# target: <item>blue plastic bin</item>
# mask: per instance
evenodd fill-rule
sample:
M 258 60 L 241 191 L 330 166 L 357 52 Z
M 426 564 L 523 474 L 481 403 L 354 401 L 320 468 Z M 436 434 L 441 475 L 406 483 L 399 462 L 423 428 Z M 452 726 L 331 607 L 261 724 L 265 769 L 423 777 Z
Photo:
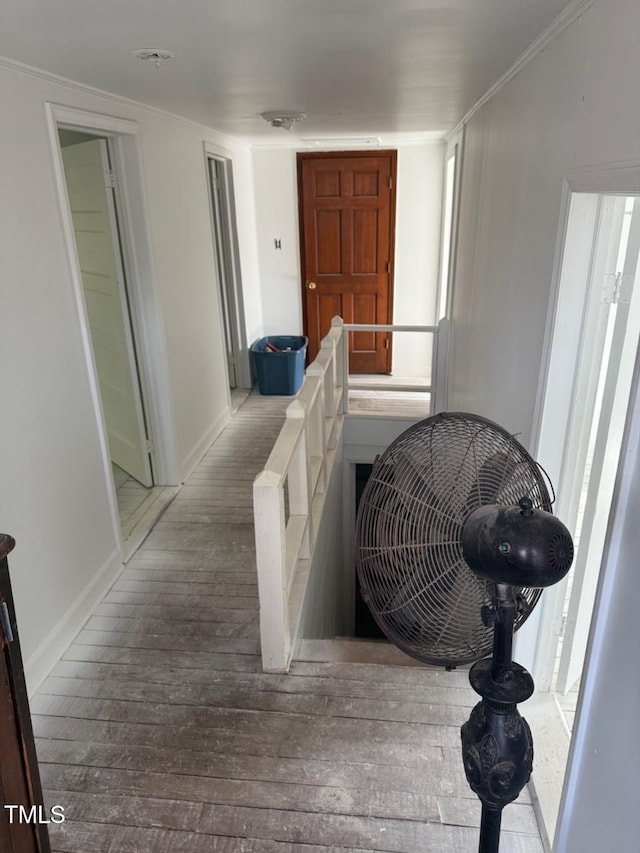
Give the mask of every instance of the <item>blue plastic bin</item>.
M 256 341 L 251 348 L 254 365 L 261 395 L 293 395 L 297 393 L 303 383 L 305 355 L 308 344 L 308 338 L 303 336 L 269 336 Z M 269 342 L 282 351 L 277 353 L 265 348 Z

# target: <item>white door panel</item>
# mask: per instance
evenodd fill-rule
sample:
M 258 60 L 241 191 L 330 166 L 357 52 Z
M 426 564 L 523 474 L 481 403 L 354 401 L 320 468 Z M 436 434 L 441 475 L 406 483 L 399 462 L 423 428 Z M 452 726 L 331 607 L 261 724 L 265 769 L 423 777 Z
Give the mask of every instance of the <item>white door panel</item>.
M 62 152 L 77 249 L 83 282 L 85 301 L 111 457 L 112 461 L 144 485 L 152 486 L 152 477 L 129 316 L 113 195 L 113 190 L 106 186 L 109 167 L 107 146 L 105 140 L 97 139 L 63 148 Z

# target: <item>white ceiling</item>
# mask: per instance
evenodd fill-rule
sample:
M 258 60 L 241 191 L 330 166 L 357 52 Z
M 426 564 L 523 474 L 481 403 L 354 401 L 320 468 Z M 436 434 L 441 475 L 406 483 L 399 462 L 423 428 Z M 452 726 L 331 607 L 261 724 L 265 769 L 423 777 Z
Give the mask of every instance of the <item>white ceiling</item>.
M 359 136 L 402 133 L 440 135 L 452 129 L 464 114 L 567 5 L 567 0 L 0 0 L 0 55 L 175 113 L 235 136 L 263 143 L 279 142 L 286 131 L 269 127 L 259 116 L 265 110 L 284 109 L 306 111 L 308 118 L 288 133 L 295 137 Z M 159 68 L 133 57 L 131 51 L 145 47 L 168 48 L 177 55 Z

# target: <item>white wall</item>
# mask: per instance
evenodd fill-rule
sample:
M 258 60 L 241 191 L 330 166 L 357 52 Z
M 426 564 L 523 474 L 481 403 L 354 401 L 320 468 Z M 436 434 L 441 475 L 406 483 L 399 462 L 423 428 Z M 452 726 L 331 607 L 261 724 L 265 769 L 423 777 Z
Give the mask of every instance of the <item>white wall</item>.
M 588 170 L 640 160 L 640 113 L 636 94 L 640 67 L 637 35 L 640 30 L 640 6 L 636 0 L 598 0 L 475 114 L 466 125 L 460 224 L 454 303 L 449 408 L 474 411 L 498 421 L 528 444 L 536 423 L 536 400 L 552 285 L 564 179 Z M 638 787 L 638 753 L 632 733 L 637 722 L 630 709 L 638 707 L 638 652 L 640 640 L 633 604 L 637 599 L 637 573 L 630 569 L 639 548 L 637 515 L 618 504 L 619 515 L 601 579 L 601 598 L 592 629 L 592 644 L 574 736 L 564 803 L 555 848 L 556 853 L 600 853 L 604 849 L 631 850 L 638 846 L 633 796 Z M 630 449 L 631 483 L 638 474 L 638 456 Z M 629 501 L 626 507 L 635 507 L 638 499 L 627 482 Z M 626 193 L 640 192 L 640 185 L 626 188 Z
M 0 421 L 0 528 L 18 539 L 10 562 L 22 647 L 32 685 L 82 624 L 95 598 L 113 578 L 120 564 L 117 534 L 111 523 L 109 494 L 62 225 L 44 108 L 48 101 L 138 122 L 138 143 L 145 194 L 154 281 L 148 281 L 160 309 L 160 325 L 166 341 L 170 399 L 180 480 L 228 417 L 227 382 L 223 361 L 204 156 L 204 139 L 238 152 L 235 171 L 243 268 L 247 280 L 254 280 L 256 268 L 252 200 L 246 198 L 250 180 L 250 159 L 236 143 L 203 128 L 150 109 L 22 71 L 2 62 L 0 66 L 0 106 L 3 118 L 0 153 L 4 166 L 0 209 L 2 242 L 0 363 L 3 411 Z M 260 329 L 259 309 L 254 306 L 250 329 Z
M 253 153 L 256 215 L 264 328 L 264 335 L 302 335 L 302 316 L 299 237 L 298 228 L 296 163 L 295 152 L 287 149 L 255 149 Z M 274 239 L 281 240 L 281 249 L 275 249 Z
M 410 325 L 421 324 L 430 325 L 436 323 L 439 254 L 440 250 L 442 201 L 444 174 L 444 143 L 434 143 L 427 145 L 402 146 L 398 150 L 398 168 L 393 323 Z M 394 336 L 392 373 L 405 377 L 431 375 L 432 337 L 416 333 L 399 333 Z
M 531 435 L 552 279 L 564 177 L 575 170 L 596 164 L 637 159 L 640 155 L 640 119 L 635 81 L 640 67 L 640 54 L 637 47 L 639 5 L 633 0 L 600 0 L 558 37 L 476 113 L 466 125 L 459 238 L 453 314 L 453 345 L 450 376 L 449 408 L 476 412 L 496 420 L 528 442 Z
M 431 324 L 435 322 L 442 194 L 444 145 L 440 143 L 397 145 L 398 159 L 394 307 L 394 323 Z M 302 314 L 296 152 L 290 149 L 256 148 L 253 153 L 256 194 L 256 214 L 265 334 L 302 334 Z M 428 375 L 432 341 L 424 335 L 397 335 L 394 342 L 393 373 L 402 376 Z M 273 247 L 276 238 L 281 240 L 281 250 Z
M 149 222 L 157 289 L 164 323 L 180 470 L 182 478 L 191 469 L 211 441 L 213 426 L 223 413 L 227 381 L 223 357 L 206 180 L 203 175 L 202 133 L 175 121 L 168 133 L 164 116 L 155 116 L 141 127 L 139 137 L 147 194 Z

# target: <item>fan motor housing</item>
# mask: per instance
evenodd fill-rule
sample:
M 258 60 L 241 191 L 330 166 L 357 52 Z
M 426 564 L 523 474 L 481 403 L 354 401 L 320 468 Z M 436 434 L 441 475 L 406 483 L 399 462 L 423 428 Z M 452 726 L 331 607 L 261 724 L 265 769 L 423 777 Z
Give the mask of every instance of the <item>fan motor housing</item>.
M 571 566 L 573 558 L 573 545 L 569 531 L 562 522 L 550 513 L 540 509 L 534 509 L 529 498 L 522 498 L 518 506 L 507 507 L 492 505 L 481 506 L 472 512 L 463 525 L 461 540 L 464 559 L 476 575 L 490 581 L 537 588 L 543 588 L 556 584 L 566 575 Z

